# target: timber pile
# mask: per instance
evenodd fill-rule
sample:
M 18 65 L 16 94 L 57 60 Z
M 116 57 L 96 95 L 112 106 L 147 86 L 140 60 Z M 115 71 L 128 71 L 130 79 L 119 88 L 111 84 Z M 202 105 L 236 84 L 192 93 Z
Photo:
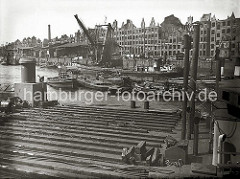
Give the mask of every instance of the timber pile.
M 58 106 L 46 108 L 36 108 L 26 109 L 19 114 L 15 114 L 10 118 L 5 118 L 0 121 L 0 175 L 2 171 L 6 177 L 12 178 L 13 171 L 24 172 L 22 176 L 19 174 L 20 178 L 28 178 L 27 174 L 32 174 L 62 178 L 81 178 L 98 177 L 103 178 L 126 177 L 130 178 L 135 177 L 147 177 L 148 173 L 141 168 L 141 170 L 136 169 L 130 170 L 128 165 L 123 162 L 121 156 L 123 148 L 129 148 L 132 146 L 137 146 L 135 152 L 138 154 L 155 152 L 156 148 L 163 144 L 166 136 L 155 136 L 148 131 L 160 131 L 171 132 L 174 128 L 179 117 L 178 113 L 157 113 L 102 108 L 69 106 Z M 149 151 L 144 149 L 146 143 L 149 148 L 155 148 Z M 142 139 L 147 142 L 141 143 Z M 142 160 L 141 155 L 137 156 Z
M 164 164 L 163 160 L 163 156 L 160 152 L 159 148 L 155 147 L 151 147 L 147 149 L 146 145 L 146 141 L 140 141 L 137 146 L 133 146 L 128 149 L 128 151 L 125 147 L 123 150 L 122 157 L 123 162 L 127 163 L 128 164 L 135 164 L 133 165 L 139 164 L 151 166 L 163 166 Z

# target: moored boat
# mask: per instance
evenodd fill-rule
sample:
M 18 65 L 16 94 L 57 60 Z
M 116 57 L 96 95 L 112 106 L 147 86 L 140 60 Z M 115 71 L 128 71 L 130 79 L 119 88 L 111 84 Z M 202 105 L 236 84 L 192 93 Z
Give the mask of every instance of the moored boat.
M 51 77 L 47 78 L 47 84 L 50 86 L 57 88 L 64 88 L 73 89 L 78 87 L 77 74 L 74 73 L 74 71 L 64 69 L 63 71 L 62 68 L 59 72 L 59 75 L 55 77 Z
M 78 87 L 77 80 L 75 79 L 69 78 L 53 77 L 52 78 L 48 78 L 47 84 L 52 87 L 57 88 L 71 88 L 73 89 Z
M 3 61 L 0 63 L 2 65 L 8 65 L 7 62 Z
M 44 63 L 46 64 L 40 64 L 40 68 L 43 68 L 54 69 L 58 68 L 58 65 L 56 64 L 50 64 Z
M 93 80 L 81 78 L 80 78 L 77 80 L 79 85 L 90 89 L 101 91 L 107 91 L 112 85 L 111 83 L 99 80 Z

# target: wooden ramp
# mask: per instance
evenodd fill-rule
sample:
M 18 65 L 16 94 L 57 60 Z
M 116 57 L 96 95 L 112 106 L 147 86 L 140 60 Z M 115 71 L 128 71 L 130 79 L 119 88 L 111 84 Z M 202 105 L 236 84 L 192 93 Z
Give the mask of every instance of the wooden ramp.
M 26 109 L 19 114 L 15 114 L 10 118 L 1 120 L 0 129 L 0 162 L 1 170 L 0 174 L 15 178 L 14 171 L 20 172 L 24 172 L 25 179 L 34 175 L 44 177 L 69 178 L 97 178 L 142 177 L 146 178 L 148 175 L 145 170 L 137 170 L 131 171 L 125 169 L 129 167 L 121 161 L 121 154 L 123 148 L 136 145 L 141 141 L 145 140 L 148 147 L 160 147 L 166 135 L 159 136 L 148 133 L 152 131 L 171 132 L 175 127 L 180 115 L 176 113 L 163 113 L 112 109 L 91 107 L 69 106 L 58 106 L 49 108 L 36 108 Z

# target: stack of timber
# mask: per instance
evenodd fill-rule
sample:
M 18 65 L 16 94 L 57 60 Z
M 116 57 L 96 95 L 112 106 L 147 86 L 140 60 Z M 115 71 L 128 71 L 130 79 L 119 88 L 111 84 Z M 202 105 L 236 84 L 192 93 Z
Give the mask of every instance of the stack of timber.
M 122 161 L 122 154 L 123 148 L 129 148 L 137 145 L 144 140 L 150 148 L 159 148 L 164 142 L 165 136 L 154 135 L 149 133 L 149 131 L 160 131 L 171 132 L 174 128 L 179 118 L 178 113 L 162 113 L 102 108 L 73 106 L 57 106 L 46 108 L 34 108 L 26 109 L 19 114 L 13 114 L 8 118 L 1 118 L 0 123 L 0 174 L 4 174 L 7 178 L 10 177 L 17 172 L 22 172 L 21 177 L 26 178 L 35 174 L 38 178 L 38 175 L 61 178 L 118 178 L 125 177 L 129 178 L 138 177 L 147 177 L 150 170 L 136 169 L 138 166 L 133 170 L 129 170 L 129 165 Z
M 137 146 L 133 146 L 128 149 L 124 148 L 123 150 L 122 157 L 123 162 L 127 163 L 128 164 L 139 164 L 151 166 L 164 166 L 163 160 L 163 156 L 160 152 L 159 148 L 155 147 L 147 148 L 146 143 L 146 141 L 142 141 L 138 143 Z

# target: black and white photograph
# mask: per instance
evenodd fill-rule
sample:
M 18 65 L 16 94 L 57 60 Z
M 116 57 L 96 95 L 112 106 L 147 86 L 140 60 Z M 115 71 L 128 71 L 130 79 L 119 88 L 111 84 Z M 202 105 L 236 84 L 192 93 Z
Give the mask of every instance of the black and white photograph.
M 216 178 L 239 177 L 240 171 L 240 0 L 14 0 L 0 0 L 0 179 L 34 179 L 123 178 Z

